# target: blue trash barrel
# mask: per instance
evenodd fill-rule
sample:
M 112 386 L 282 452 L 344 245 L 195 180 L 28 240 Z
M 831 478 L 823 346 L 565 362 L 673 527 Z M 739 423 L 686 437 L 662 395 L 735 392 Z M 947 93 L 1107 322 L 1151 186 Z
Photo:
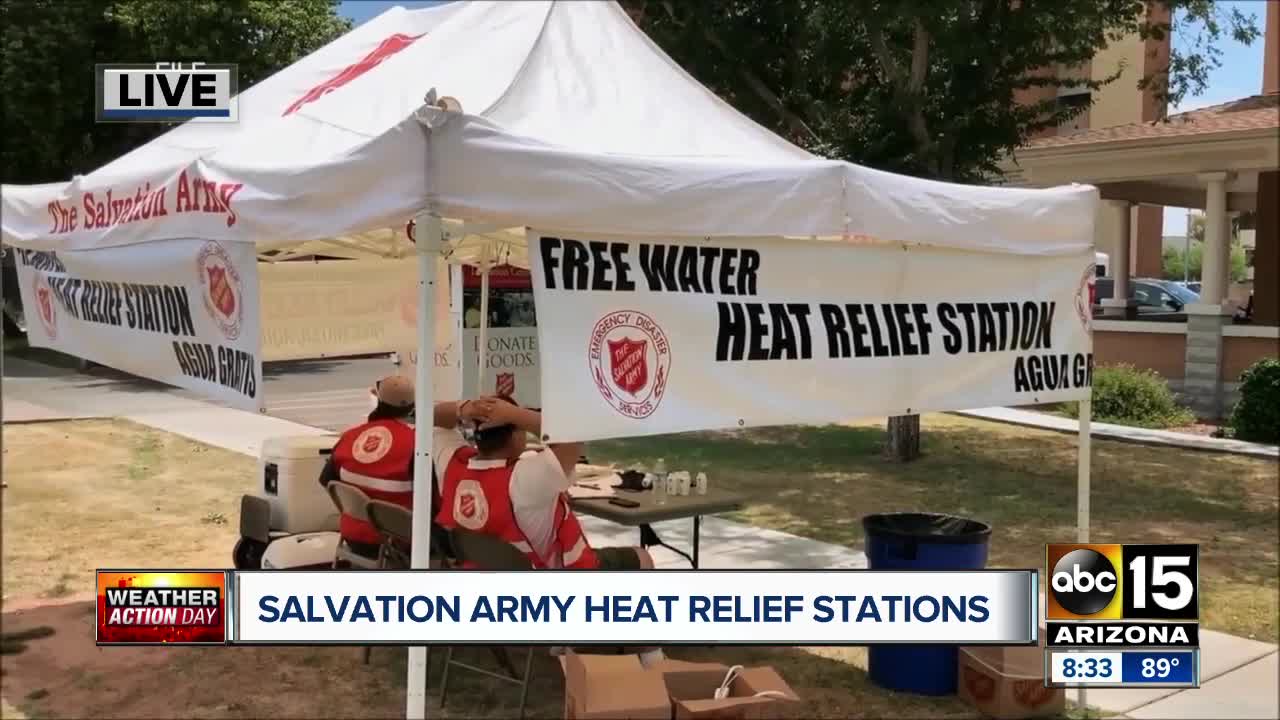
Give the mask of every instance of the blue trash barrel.
M 894 513 L 864 516 L 865 550 L 871 570 L 966 570 L 983 569 L 987 560 L 991 528 L 988 524 L 954 516 L 924 513 Z M 874 645 L 869 648 L 869 676 L 875 684 L 888 689 L 925 695 L 948 695 L 957 692 L 958 650 L 957 646 L 914 645 Z

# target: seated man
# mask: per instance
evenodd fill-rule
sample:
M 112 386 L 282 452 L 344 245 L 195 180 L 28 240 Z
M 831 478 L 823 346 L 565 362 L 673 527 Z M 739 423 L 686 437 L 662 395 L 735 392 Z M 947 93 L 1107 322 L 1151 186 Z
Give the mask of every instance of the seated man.
M 341 434 L 318 480 L 325 488 L 332 481 L 342 481 L 357 487 L 372 499 L 383 500 L 413 510 L 415 431 L 411 423 L 414 412 L 414 387 L 412 381 L 403 376 L 393 375 L 379 381 L 374 388 L 375 405 L 365 421 Z M 343 513 L 340 518 L 339 533 L 353 551 L 369 557 L 377 557 L 382 538 L 371 523 Z M 440 547 L 442 555 L 449 556 L 449 551 L 443 532 L 433 524 L 433 550 Z M 432 489 L 438 503 L 439 495 L 435 474 L 433 470 Z
M 547 449 L 525 456 L 528 434 L 541 435 L 540 413 L 519 407 L 511 398 L 489 398 L 436 405 L 434 443 L 436 469 L 443 481 L 442 496 L 437 521 L 443 528 L 461 528 L 498 536 L 524 552 L 536 568 L 605 569 L 645 569 L 654 567 L 648 551 L 634 547 L 591 548 L 566 497 L 582 447 L 581 443 L 551 444 Z M 459 419 L 476 423 L 475 448 L 470 447 L 458 429 Z

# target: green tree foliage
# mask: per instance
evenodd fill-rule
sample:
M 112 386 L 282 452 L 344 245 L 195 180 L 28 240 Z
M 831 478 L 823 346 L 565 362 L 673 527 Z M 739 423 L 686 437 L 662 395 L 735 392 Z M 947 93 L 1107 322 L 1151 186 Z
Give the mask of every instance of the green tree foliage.
M 1150 428 L 1163 428 L 1187 425 L 1195 421 L 1194 415 L 1180 405 L 1164 379 L 1154 371 L 1121 364 L 1095 368 L 1091 395 L 1093 419 L 1103 422 Z M 1074 418 L 1079 412 L 1078 403 L 1066 403 L 1066 413 Z
M 337 0 L 3 0 L 0 4 L 0 84 L 6 92 L 1 109 L 3 133 L 0 161 L 6 183 L 58 182 L 95 169 L 169 129 L 165 124 L 99 124 L 94 122 L 94 64 L 101 63 L 173 61 L 238 62 L 240 87 L 245 89 L 348 31 L 350 23 L 336 14 Z
M 1144 0 L 760 0 L 622 0 L 630 15 L 659 45 L 698 80 L 757 122 L 815 153 L 893 172 L 963 182 L 986 182 L 999 175 L 999 160 L 1040 130 L 1059 125 L 1085 109 L 1057 103 L 1056 97 L 1035 103 L 1015 102 L 1034 88 L 1083 87 L 1095 90 L 1119 78 L 1121 68 L 1102 79 L 1051 77 L 1042 69 L 1082 65 L 1110 41 L 1135 33 L 1156 39 L 1174 33 L 1168 69 L 1137 81 L 1173 104 L 1205 90 L 1210 71 L 1222 65 L 1218 41 L 1228 36 L 1248 44 L 1258 36 L 1257 18 L 1206 0 L 1154 0 L 1168 14 L 1148 13 Z M 890 419 L 888 451 L 897 460 L 910 460 L 920 452 L 918 416 Z
M 1257 38 L 1257 18 L 1206 0 L 1164 0 L 1171 21 L 1147 13 L 1142 0 L 1100 0 L 1096 2 L 1049 2 L 1040 0 L 726 0 L 722 2 L 679 2 L 675 0 L 624 0 L 624 4 L 641 27 L 694 76 L 751 118 L 816 153 L 896 172 L 960 181 L 985 181 L 998 174 L 997 161 L 1042 128 L 1053 127 L 1084 110 L 1050 100 L 1028 105 L 1014 102 L 1019 92 L 1038 87 L 1086 87 L 1094 90 L 1116 79 L 1121 71 L 1100 80 L 1047 77 L 1040 69 L 1083 64 L 1112 40 L 1137 32 L 1149 38 L 1175 34 L 1168 71 L 1139 79 L 1173 103 L 1204 90 L 1211 70 L 1221 65 L 1219 41 L 1229 36 L 1247 44 Z
M 1200 213 L 1193 213 L 1190 219 L 1190 247 L 1167 247 L 1162 255 L 1162 272 L 1167 281 L 1180 281 L 1183 277 L 1183 267 L 1187 268 L 1187 278 L 1197 282 L 1201 277 L 1201 270 L 1204 258 L 1204 215 Z M 1252 222 L 1252 214 L 1237 215 L 1231 222 L 1231 250 L 1229 275 L 1232 282 L 1244 282 L 1247 277 L 1248 260 L 1238 236 L 1242 226 Z
M 1249 368 L 1240 378 L 1240 401 L 1234 408 L 1230 421 L 1235 437 L 1243 440 L 1273 444 L 1280 443 L 1280 361 L 1275 358 L 1264 358 Z

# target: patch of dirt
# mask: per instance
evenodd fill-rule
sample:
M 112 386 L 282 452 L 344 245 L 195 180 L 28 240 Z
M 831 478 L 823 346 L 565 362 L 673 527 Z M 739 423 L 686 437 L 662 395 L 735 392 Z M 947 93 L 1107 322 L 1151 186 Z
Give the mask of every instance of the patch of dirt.
M 1222 429 L 1220 425 L 1212 423 L 1202 422 L 1198 422 L 1190 425 L 1177 427 L 1167 428 L 1167 431 L 1185 434 L 1200 436 L 1214 436 Z
M 209 522 L 207 518 L 237 518 L 239 497 L 253 487 L 257 464 L 252 458 L 192 442 L 177 436 L 122 421 L 90 420 L 4 426 L 4 453 L 3 598 L 6 609 L 14 599 L 60 599 L 94 592 L 94 569 L 102 568 L 154 567 L 168 569 L 229 567 L 237 530 L 235 522 Z
M 403 717 L 403 672 L 393 673 L 388 666 L 405 653 L 400 649 L 375 649 L 372 664 L 362 665 L 359 648 L 293 648 L 97 647 L 93 644 L 94 602 L 88 601 L 26 609 L 4 614 L 5 638 L 34 633 L 42 636 L 21 642 L 21 649 L 6 648 L 0 662 L 4 672 L 4 695 L 11 704 L 32 717 L 84 717 L 91 708 L 93 717 L 145 718 L 188 717 L 212 718 Z

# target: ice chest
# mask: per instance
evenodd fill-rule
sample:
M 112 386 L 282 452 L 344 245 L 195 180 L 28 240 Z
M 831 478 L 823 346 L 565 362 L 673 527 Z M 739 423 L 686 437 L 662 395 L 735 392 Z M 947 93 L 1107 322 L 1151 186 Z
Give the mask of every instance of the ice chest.
M 986 716 L 998 720 L 1019 720 L 1061 715 L 1065 708 L 1065 693 L 1062 688 L 1044 688 L 1044 630 L 1040 629 L 1041 645 L 1004 647 L 994 646 L 962 647 L 959 652 L 958 673 L 958 695 Z
M 260 455 L 259 484 L 253 493 L 268 500 L 271 508 L 271 530 L 298 533 L 337 529 L 337 509 L 325 489 L 318 480 L 330 452 L 337 440 L 336 434 L 276 437 L 264 439 Z
M 715 692 L 723 683 L 729 668 L 724 666 L 714 667 L 707 665 L 700 669 L 675 669 L 662 673 L 675 720 L 741 720 L 797 718 L 801 716 L 802 706 L 796 693 L 774 669 L 768 666 L 744 668 L 730 684 L 728 696 L 719 700 L 714 698 Z M 760 692 L 778 693 L 761 697 Z
M 653 720 L 671 720 L 671 708 L 662 673 L 644 669 L 635 655 L 589 655 L 569 654 L 562 657 L 565 679 L 565 698 L 564 717 L 568 720 L 618 719 Z

